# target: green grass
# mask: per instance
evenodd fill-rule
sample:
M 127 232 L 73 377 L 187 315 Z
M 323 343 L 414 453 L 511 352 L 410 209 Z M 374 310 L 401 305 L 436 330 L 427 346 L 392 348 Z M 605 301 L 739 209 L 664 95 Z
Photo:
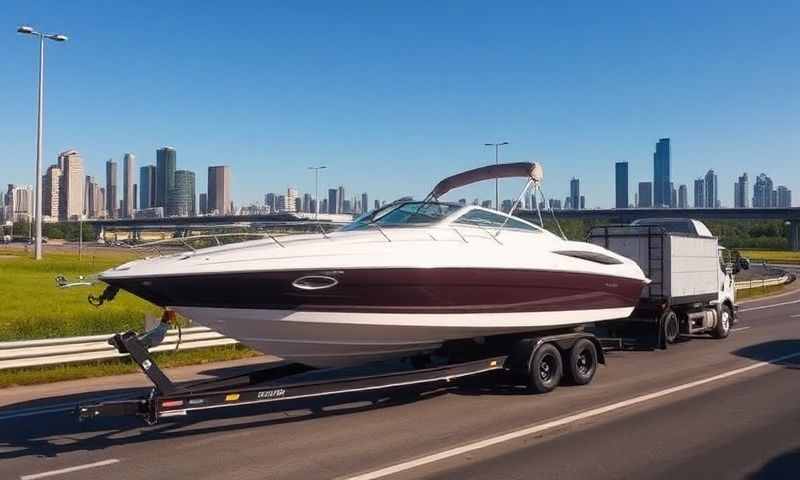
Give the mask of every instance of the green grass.
M 118 359 L 26 368 L 0 370 L 0 388 L 48 383 L 52 382 L 133 373 L 140 371 L 139 367 L 129 358 Z M 229 345 L 193 350 L 185 350 L 174 352 L 157 352 L 152 354 L 160 368 L 165 368 L 247 358 L 260 355 L 256 352 L 240 345 Z
M 764 260 L 770 263 L 800 264 L 800 251 L 778 250 L 760 250 L 742 249 L 740 251 L 741 255 L 757 261 Z
M 738 302 L 743 300 L 752 299 L 775 294 L 780 293 L 787 288 L 788 284 L 783 285 L 773 285 L 765 287 L 758 287 L 740 290 L 737 290 L 736 295 L 736 301 Z
M 83 275 L 94 274 L 135 258 L 131 253 L 114 251 L 95 251 L 84 255 L 80 260 L 76 254 L 63 252 L 46 253 L 45 258 L 37 262 L 23 251 L 10 250 L 0 250 L 0 326 L 0 341 L 47 338 L 108 333 L 133 329 L 139 330 L 143 327 L 145 314 L 160 315 L 160 310 L 155 306 L 126 292 L 120 292 L 114 301 L 97 308 L 88 303 L 87 298 L 89 294 L 99 295 L 104 288 L 103 284 L 65 289 L 56 287 L 55 276 L 61 274 L 70 279 Z

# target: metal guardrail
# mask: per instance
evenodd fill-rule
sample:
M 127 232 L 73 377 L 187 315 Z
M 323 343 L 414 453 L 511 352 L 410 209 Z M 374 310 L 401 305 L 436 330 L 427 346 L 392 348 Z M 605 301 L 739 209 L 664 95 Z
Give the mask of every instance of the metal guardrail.
M 53 365 L 67 363 L 117 358 L 127 356 L 127 354 L 121 354 L 107 342 L 111 334 L 101 335 L 21 341 L 0 342 L 0 370 L 14 368 Z M 205 327 L 183 328 L 178 350 L 183 350 L 237 344 L 236 340 L 225 337 L 221 334 Z M 178 342 L 178 330 L 170 330 L 161 344 L 149 350 L 154 352 L 175 350 Z
M 781 285 L 789 282 L 791 277 L 788 275 L 784 275 L 782 276 L 773 278 L 765 279 L 756 279 L 743 281 L 739 282 L 735 282 L 735 286 L 736 290 L 743 290 L 755 288 L 762 288 L 770 286 Z

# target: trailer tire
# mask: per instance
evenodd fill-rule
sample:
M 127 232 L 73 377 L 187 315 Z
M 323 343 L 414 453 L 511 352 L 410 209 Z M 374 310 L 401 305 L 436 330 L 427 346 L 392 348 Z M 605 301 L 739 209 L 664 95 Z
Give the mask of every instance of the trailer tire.
M 598 356 L 596 347 L 592 341 L 584 338 L 577 341 L 569 352 L 568 373 L 572 382 L 576 385 L 584 385 L 591 382 L 597 370 L 598 360 Z
M 678 316 L 672 309 L 667 309 L 662 316 L 663 322 L 664 339 L 668 344 L 672 344 L 676 343 L 680 334 L 680 326 Z
M 725 338 L 729 335 L 733 316 L 730 307 L 726 305 L 722 305 L 719 312 L 719 318 L 717 323 L 712 331 L 712 337 L 719 339 Z
M 563 363 L 561 355 L 558 349 L 553 344 L 547 343 L 536 349 L 531 359 L 528 372 L 529 384 L 529 388 L 536 393 L 548 393 L 558 386 L 562 377 Z

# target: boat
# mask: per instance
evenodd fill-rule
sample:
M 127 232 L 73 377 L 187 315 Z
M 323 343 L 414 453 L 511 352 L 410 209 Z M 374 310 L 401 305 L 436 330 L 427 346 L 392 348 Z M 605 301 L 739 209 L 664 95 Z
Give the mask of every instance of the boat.
M 439 201 L 440 197 L 452 189 L 487 179 L 517 177 L 528 178 L 523 194 L 542 180 L 540 165 L 526 162 L 489 166 L 467 171 L 442 180 L 423 201 L 400 201 L 375 210 L 334 232 L 272 237 L 129 262 L 101 273 L 98 279 L 115 289 L 122 289 L 219 332 L 257 350 L 292 361 L 316 367 L 337 367 L 401 357 L 412 357 L 433 352 L 449 342 L 531 332 L 578 328 L 586 324 L 629 317 L 647 280 L 637 263 L 594 244 L 566 240 L 519 216 L 477 206 Z

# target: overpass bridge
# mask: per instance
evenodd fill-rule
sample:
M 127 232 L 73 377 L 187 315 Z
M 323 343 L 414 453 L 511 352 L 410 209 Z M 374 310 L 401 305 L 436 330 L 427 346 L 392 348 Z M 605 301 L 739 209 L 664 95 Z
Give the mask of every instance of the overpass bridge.
M 789 225 L 788 240 L 789 245 L 792 250 L 800 250 L 800 208 L 698 208 L 684 209 L 662 208 L 637 208 L 633 209 L 605 209 L 583 210 L 559 210 L 556 214 L 557 218 L 564 219 L 596 220 L 614 223 L 629 223 L 640 218 L 691 218 L 700 220 L 780 220 L 785 222 Z M 536 213 L 531 211 L 522 211 L 519 215 L 530 220 L 536 218 Z

